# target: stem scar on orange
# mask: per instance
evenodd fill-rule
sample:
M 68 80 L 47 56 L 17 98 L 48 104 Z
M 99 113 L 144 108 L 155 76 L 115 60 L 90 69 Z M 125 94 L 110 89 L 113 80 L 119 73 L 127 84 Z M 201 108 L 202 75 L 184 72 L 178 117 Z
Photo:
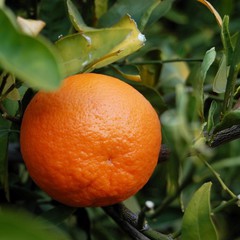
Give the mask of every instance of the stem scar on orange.
M 52 93 L 39 92 L 35 95 L 27 107 L 23 117 L 20 134 L 21 152 L 30 175 L 37 185 L 54 199 L 66 205 L 80 207 L 110 205 L 125 200 L 140 190 L 146 183 L 152 174 L 157 163 L 161 144 L 161 125 L 157 114 L 149 102 L 135 88 L 120 80 L 106 75 L 91 73 L 85 73 L 72 76 L 65 79 L 60 89 Z

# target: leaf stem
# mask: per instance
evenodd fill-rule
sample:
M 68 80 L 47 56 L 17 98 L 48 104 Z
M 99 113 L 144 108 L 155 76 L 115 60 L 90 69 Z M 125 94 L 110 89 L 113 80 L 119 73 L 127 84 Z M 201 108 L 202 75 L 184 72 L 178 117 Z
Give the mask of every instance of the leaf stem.
M 226 191 L 232 198 L 236 198 L 236 196 L 228 187 L 221 178 L 219 173 L 217 173 L 209 163 L 199 154 L 198 157 L 207 167 L 209 169 L 219 182 L 225 192 Z
M 170 235 L 166 235 L 152 229 L 146 224 L 144 228 L 145 229 L 138 229 L 138 216 L 132 212 L 122 204 L 121 203 L 110 206 L 104 207 L 103 208 L 103 209 L 109 216 L 113 218 L 114 221 L 122 227 L 122 229 L 126 231 L 132 238 L 132 239 L 141 240 L 150 240 L 148 239 L 157 240 L 172 240 L 172 238 Z
M 177 59 L 161 60 L 151 60 L 147 61 L 135 62 L 128 62 L 123 64 L 126 65 L 137 65 L 154 64 L 164 64 L 168 63 L 181 62 L 201 62 L 204 60 L 202 59 L 191 59 L 181 58 L 183 59 L 178 58 Z
M 221 211 L 227 207 L 231 205 L 236 204 L 237 201 L 239 201 L 239 198 L 238 197 L 234 197 L 228 201 L 221 204 L 212 210 L 212 213 L 217 213 Z

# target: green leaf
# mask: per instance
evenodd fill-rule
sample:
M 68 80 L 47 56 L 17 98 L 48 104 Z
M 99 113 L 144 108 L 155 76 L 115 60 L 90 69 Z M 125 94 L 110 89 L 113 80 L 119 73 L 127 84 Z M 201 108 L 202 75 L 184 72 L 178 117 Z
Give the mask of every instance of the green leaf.
M 214 47 L 212 48 L 206 52 L 206 53 L 203 60 L 201 67 L 201 77 L 202 81 L 204 81 L 206 77 L 206 75 L 210 67 L 214 61 L 216 57 L 216 52 Z M 200 84 L 202 87 L 203 83 L 203 82 L 201 82 Z
M 230 63 L 230 68 L 228 77 L 227 82 L 226 88 L 223 105 L 223 112 L 224 114 L 232 109 L 232 108 L 234 97 L 235 90 L 236 86 L 236 82 L 240 68 L 240 34 L 238 33 L 236 37 L 236 45 L 232 54 L 231 60 Z
M 141 81 L 141 77 L 140 77 L 138 69 L 134 66 L 128 65 L 130 66 L 126 66 L 120 67 L 116 65 L 112 66 L 113 69 L 125 79 L 133 81 L 139 82 Z
M 89 72 L 96 68 L 100 68 L 116 61 L 136 51 L 144 45 L 145 38 L 140 32 L 137 28 L 136 24 L 129 16 L 125 16 L 122 20 L 110 28 L 100 29 L 93 29 L 85 31 L 82 33 L 78 33 L 61 38 L 60 40 L 55 43 L 62 57 L 66 70 L 66 75 L 71 75 L 75 73 L 82 72 Z
M 225 54 L 227 59 L 227 66 L 229 66 L 231 64 L 233 51 L 233 45 L 229 30 L 229 18 L 228 16 L 224 16 L 223 22 L 221 30 L 221 36 L 224 49 Z
M 183 216 L 182 231 L 181 239 L 184 240 L 207 240 L 205 239 L 217 240 L 218 238 L 215 227 L 211 218 L 210 195 L 210 191 L 212 183 L 209 182 L 202 185 L 201 188 L 196 191 L 189 203 Z
M 0 28 L 0 37 L 1 41 L 0 48 L 0 65 L 6 70 L 14 74 L 19 78 L 28 84 L 29 86 L 37 89 L 52 90 L 56 89 L 60 85 L 62 78 L 62 73 L 58 58 L 56 53 L 53 47 L 46 41 L 42 39 L 29 36 L 23 34 L 16 29 L 12 23 L 14 20 L 8 12 L 4 9 L 0 9 L 0 22 L 1 26 L 5 26 Z
M 66 5 L 65 0 L 40 0 L 38 6 L 38 17 L 46 23 L 46 25 L 42 31 L 41 34 L 43 34 L 46 38 L 52 40 L 50 41 L 54 42 L 59 38 L 68 34 L 71 28 L 71 23 L 68 16 L 66 9 Z
M 103 14 L 107 12 L 108 4 L 108 0 L 94 0 L 95 16 L 96 20 L 98 21 L 98 20 Z
M 1 239 L 18 240 L 55 240 L 65 240 L 69 239 L 63 232 L 56 228 L 52 226 L 44 224 L 42 221 L 34 219 L 33 217 L 24 212 L 5 210 L 5 209 L 0 212 L 0 226 L 1 224 L 0 233 Z
M 175 155 L 180 160 L 184 159 L 188 153 L 189 148 L 192 144 L 192 134 L 187 120 L 188 100 L 188 96 L 185 91 L 184 86 L 179 84 L 176 88 L 176 109 L 171 109 L 164 112 L 161 116 L 161 120 L 164 134 L 167 139 L 168 145 L 171 149 Z
M 196 104 L 196 108 L 198 112 L 199 115 L 203 118 L 204 118 L 203 110 L 204 96 L 204 92 L 203 87 L 207 72 L 214 61 L 216 57 L 216 53 L 215 48 L 211 48 L 211 49 L 207 51 L 205 55 L 202 63 L 199 70 L 193 73 L 195 74 L 189 76 L 189 82 L 190 80 L 193 88 L 193 97 L 195 98 Z
M 10 74 L 7 77 L 5 73 L 3 73 L 0 77 L 0 87 L 2 84 L 4 85 L 1 93 L 0 94 L 2 98 L 6 98 L 17 101 L 18 100 L 20 100 L 20 94 L 17 88 L 13 87 L 15 88 L 12 89 L 12 86 L 16 85 L 15 84 L 15 79 L 14 75 Z M 4 80 L 2 79 L 6 78 L 6 82 L 4 84 L 3 82 Z M 9 91 L 10 88 L 11 90 Z
M 212 166 L 215 170 L 219 170 L 225 168 L 232 168 L 232 169 L 240 166 L 239 156 L 235 157 L 231 157 L 222 159 L 221 160 L 217 162 L 212 164 Z
M 210 133 L 214 127 L 215 123 L 214 125 L 214 118 L 217 108 L 217 103 L 216 101 L 212 101 L 208 114 L 207 126 L 207 130 L 209 134 Z
M 145 11 L 141 19 L 140 18 L 139 28 L 142 32 L 143 31 L 148 22 L 150 17 L 152 13 L 162 1 L 161 0 L 158 0 L 154 1 L 150 7 Z
M 82 17 L 76 6 L 73 4 L 71 0 L 67 0 L 67 6 L 68 12 L 71 22 L 76 30 L 76 31 L 81 32 L 89 31 L 95 29 L 87 26 L 82 18 Z
M 156 64 L 142 64 L 138 65 L 135 65 L 138 67 L 141 78 L 143 83 L 147 85 L 147 86 L 156 87 L 159 81 L 160 75 L 160 74 L 164 74 L 164 72 L 160 70 L 162 70 L 162 66 L 160 66 Z M 143 57 L 144 61 L 151 61 L 153 60 L 160 61 L 160 56 L 161 58 L 162 53 L 159 49 L 155 49 L 153 50 L 149 50 Z M 167 80 L 164 75 L 161 75 L 162 78 L 164 78 L 164 81 L 168 82 L 168 78 Z M 167 74 L 165 75 L 169 76 L 169 74 Z
M 229 71 L 229 67 L 227 65 L 227 59 L 225 54 L 223 54 L 221 59 L 219 68 L 215 77 L 213 81 L 213 91 L 217 93 L 224 93 L 226 88 L 228 72 Z
M 219 124 L 217 124 L 214 130 L 214 133 L 216 133 L 227 128 L 229 128 L 233 126 L 234 125 L 239 125 L 240 123 L 240 110 L 236 109 L 238 110 L 233 110 L 225 114 L 222 120 Z
M 136 1 L 134 0 L 117 0 L 113 5 L 99 20 L 99 25 L 104 27 L 113 25 L 114 24 L 127 14 L 128 14 L 135 20 L 138 25 L 141 25 L 141 31 L 147 24 L 148 23 L 152 23 L 156 21 L 167 13 L 171 6 L 174 1 L 175 0 L 168 0 L 162 1 L 158 4 L 157 5 L 158 0 L 147 0 L 149 1 L 141 0 Z

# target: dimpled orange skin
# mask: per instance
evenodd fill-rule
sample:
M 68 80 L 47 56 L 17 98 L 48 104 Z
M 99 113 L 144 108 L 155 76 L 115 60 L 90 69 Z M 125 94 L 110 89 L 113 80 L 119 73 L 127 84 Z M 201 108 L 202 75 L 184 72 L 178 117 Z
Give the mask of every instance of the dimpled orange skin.
M 40 92 L 35 95 L 28 106 L 24 114 L 21 127 L 20 141 L 22 154 L 30 175 L 37 185 L 54 199 L 64 204 L 77 207 L 100 206 L 110 205 L 124 200 L 135 194 L 146 184 L 153 172 L 158 160 L 161 142 L 161 128 L 158 116 L 152 106 L 139 92 L 129 85 L 113 77 L 92 73 L 73 75 L 65 79 L 60 89 L 51 93 Z

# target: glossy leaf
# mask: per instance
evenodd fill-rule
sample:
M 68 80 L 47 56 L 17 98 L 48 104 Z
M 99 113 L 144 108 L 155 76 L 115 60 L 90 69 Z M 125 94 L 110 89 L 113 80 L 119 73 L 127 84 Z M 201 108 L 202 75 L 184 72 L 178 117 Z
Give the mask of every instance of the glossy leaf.
M 218 238 L 215 227 L 211 218 L 210 194 L 212 182 L 209 182 L 202 185 L 201 188 L 196 191 L 189 203 L 185 211 L 183 218 L 181 239 L 184 240 L 207 240 L 205 239 L 217 240 Z
M 22 34 L 13 26 L 10 15 L 7 15 L 4 9 L 0 9 L 0 22 L 1 26 L 5 26 L 0 28 L 0 37 L 1 41 L 0 48 L 0 65 L 6 70 L 14 74 L 26 83 L 31 87 L 38 89 L 51 90 L 56 89 L 60 85 L 62 78 L 62 73 L 57 55 L 54 50 L 54 49 L 49 43 L 42 39 L 38 38 L 34 38 L 30 36 Z
M 57 49 L 58 48 L 63 60 L 63 64 L 65 65 L 66 69 L 66 75 L 69 75 L 80 72 L 89 72 L 96 68 L 100 68 L 118 60 L 134 52 L 143 46 L 145 39 L 143 35 L 139 31 L 135 23 L 129 16 L 125 16 L 119 23 L 110 28 L 100 29 L 95 29 L 84 31 L 84 33 L 78 33 L 62 38 L 56 42 Z
M 22 240 L 59 240 L 65 240 L 69 239 L 64 233 L 57 229 L 52 226 L 47 225 L 40 221 L 35 219 L 31 216 L 25 213 L 17 211 L 13 212 L 14 211 L 4 210 L 0 212 L 0 226 L 1 224 L 0 233 L 1 239 Z

